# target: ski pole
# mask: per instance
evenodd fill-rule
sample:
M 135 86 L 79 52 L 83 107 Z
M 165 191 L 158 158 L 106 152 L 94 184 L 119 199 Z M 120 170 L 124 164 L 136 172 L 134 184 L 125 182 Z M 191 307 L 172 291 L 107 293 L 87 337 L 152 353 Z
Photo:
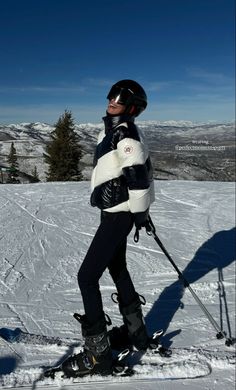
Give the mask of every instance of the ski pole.
M 220 304 L 221 316 L 221 328 L 223 328 L 223 307 L 222 302 L 224 302 L 225 309 L 225 313 L 228 329 L 228 333 L 231 338 L 232 336 L 232 335 L 230 323 L 228 307 L 226 297 L 226 293 L 225 293 L 223 273 L 222 269 L 218 268 L 218 272 L 219 278 L 218 282 L 219 288 L 218 287 Z
M 12 347 L 7 341 L 8 340 L 5 340 L 1 335 L 0 337 L 0 342 L 1 342 L 7 346 L 19 359 L 20 357 L 20 360 L 24 361 L 23 357 L 15 350 L 16 349 Z
M 181 271 L 179 269 L 166 249 L 157 235 L 155 227 L 152 221 L 150 215 L 149 218 L 148 222 L 146 226 L 146 231 L 148 235 L 153 236 L 158 245 L 166 256 L 176 271 L 178 275 L 180 280 L 182 280 L 184 287 L 187 287 L 192 295 L 214 328 L 217 332 L 216 337 L 218 339 L 226 338 L 225 344 L 228 346 L 233 345 L 235 342 L 235 338 L 229 337 L 228 338 L 226 332 L 222 331 L 220 327 L 214 319 L 200 299 L 191 287 L 189 283 L 185 278 Z

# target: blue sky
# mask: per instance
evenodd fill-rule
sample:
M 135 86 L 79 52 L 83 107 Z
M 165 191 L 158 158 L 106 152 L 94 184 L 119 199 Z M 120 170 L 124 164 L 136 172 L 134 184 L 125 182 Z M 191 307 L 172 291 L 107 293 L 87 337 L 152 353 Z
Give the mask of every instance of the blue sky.
M 8 0 L 0 2 L 1 21 L 0 26 L 0 123 L 8 123 L 38 121 L 54 123 L 66 108 L 71 110 L 77 123 L 99 122 L 105 113 L 107 92 L 112 84 L 120 79 L 131 78 L 141 83 L 148 95 L 148 108 L 138 119 L 143 120 L 190 120 L 195 121 L 218 120 L 233 120 L 235 99 L 234 82 L 234 0 L 89 0 Z

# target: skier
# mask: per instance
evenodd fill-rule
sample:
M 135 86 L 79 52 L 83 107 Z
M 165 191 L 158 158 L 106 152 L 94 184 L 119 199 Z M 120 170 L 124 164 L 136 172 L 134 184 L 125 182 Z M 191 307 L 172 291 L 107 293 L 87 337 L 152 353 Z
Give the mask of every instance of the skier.
M 68 376 L 77 376 L 96 373 L 102 375 L 112 374 L 112 347 L 107 330 L 107 318 L 104 313 L 99 285 L 99 280 L 107 267 L 116 286 L 119 309 L 124 321 L 123 327 L 131 342 L 139 351 L 147 349 L 149 340 L 142 313 L 140 297 L 136 291 L 127 268 L 126 259 L 126 253 L 127 237 L 135 224 L 137 231 L 148 225 L 149 206 L 154 200 L 154 186 L 152 174 L 152 167 L 147 147 L 142 134 L 134 123 L 135 118 L 147 107 L 147 97 L 143 88 L 136 82 L 132 80 L 121 80 L 112 86 L 107 96 L 108 104 L 106 115 L 103 119 L 106 128 L 100 132 L 94 158 L 94 167 L 91 180 L 91 205 L 101 209 L 101 222 L 89 248 L 78 274 L 78 282 L 83 300 L 85 315 L 75 315 L 81 324 L 83 338 L 85 342 L 84 351 L 69 358 L 64 365 L 64 370 Z

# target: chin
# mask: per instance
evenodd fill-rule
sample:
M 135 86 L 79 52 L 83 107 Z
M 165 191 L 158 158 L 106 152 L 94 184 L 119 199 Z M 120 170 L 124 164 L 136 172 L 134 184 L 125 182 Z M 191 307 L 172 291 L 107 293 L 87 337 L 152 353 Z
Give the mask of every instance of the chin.
M 113 116 L 117 115 L 116 111 L 115 113 L 114 110 L 108 110 L 106 111 L 108 115 L 113 115 Z

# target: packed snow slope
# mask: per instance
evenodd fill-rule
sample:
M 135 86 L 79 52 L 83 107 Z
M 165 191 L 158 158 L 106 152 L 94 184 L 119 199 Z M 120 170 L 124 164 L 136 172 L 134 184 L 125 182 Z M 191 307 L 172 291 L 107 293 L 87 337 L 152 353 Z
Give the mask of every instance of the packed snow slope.
M 10 344 L 22 358 L 21 360 L 6 344 L 0 341 L 0 387 L 15 387 L 29 385 L 40 376 L 40 366 L 54 364 L 73 351 L 72 341 L 78 338 L 82 344 L 79 324 L 73 318 L 73 312 L 83 313 L 83 306 L 77 283 L 77 273 L 99 223 L 99 211 L 89 205 L 90 190 L 88 182 L 73 183 L 51 183 L 27 185 L 0 185 L 0 331 L 19 328 L 24 331 L 44 335 L 71 339 L 67 346 L 41 345 L 36 342 Z M 149 332 L 163 327 L 166 333 L 162 340 L 164 344 L 174 349 L 170 360 L 156 356 L 157 363 L 168 363 L 161 368 L 150 365 L 150 373 L 141 375 L 140 380 L 110 378 L 108 383 L 105 378 L 100 384 L 84 382 L 85 388 L 140 390 L 201 389 L 234 390 L 234 348 L 225 346 L 224 340 L 217 340 L 215 331 L 188 290 L 184 291 L 175 270 L 152 238 L 142 232 L 138 243 L 133 242 L 133 232 L 129 236 L 127 256 L 128 266 L 138 292 L 146 297 L 147 303 L 143 308 Z M 234 183 L 169 181 L 155 181 L 156 199 L 150 211 L 158 235 L 191 286 L 217 322 L 230 336 L 235 337 L 234 307 L 235 281 L 235 214 Z M 100 281 L 105 311 L 111 318 L 114 325 L 121 325 L 121 319 L 117 305 L 109 297 L 115 290 L 109 274 L 105 273 Z M 64 389 L 71 387 L 67 382 Z

